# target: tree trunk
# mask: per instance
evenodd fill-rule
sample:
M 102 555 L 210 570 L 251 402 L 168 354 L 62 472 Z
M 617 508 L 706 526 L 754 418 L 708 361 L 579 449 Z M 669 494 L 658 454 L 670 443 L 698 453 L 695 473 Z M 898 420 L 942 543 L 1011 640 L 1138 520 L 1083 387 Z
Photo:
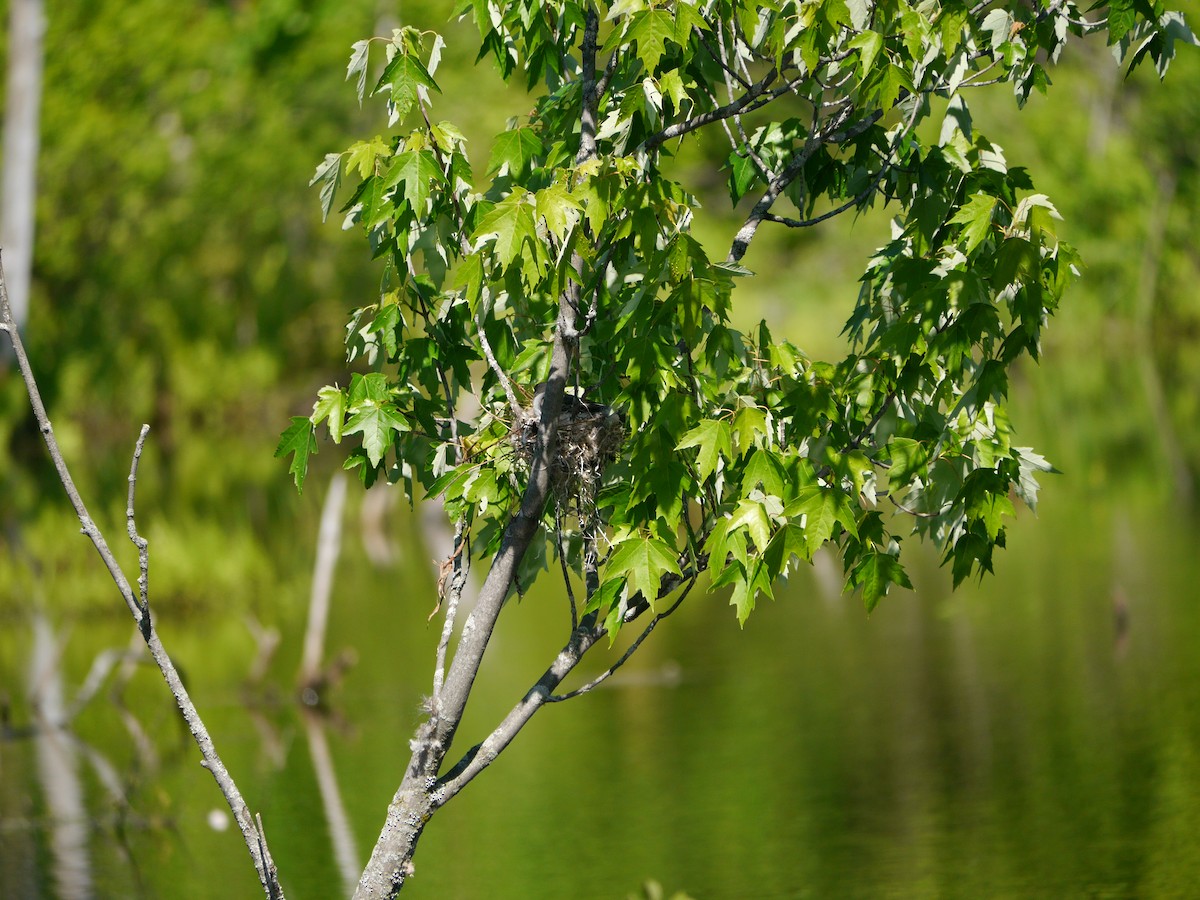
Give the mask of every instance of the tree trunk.
M 42 0 L 12 0 L 9 33 L 9 62 L 5 102 L 3 179 L 1 197 L 0 247 L 4 250 L 8 297 L 13 317 L 18 327 L 23 329 L 28 316 L 34 234 L 36 168 L 39 140 L 39 119 L 43 58 L 42 38 L 46 27 Z

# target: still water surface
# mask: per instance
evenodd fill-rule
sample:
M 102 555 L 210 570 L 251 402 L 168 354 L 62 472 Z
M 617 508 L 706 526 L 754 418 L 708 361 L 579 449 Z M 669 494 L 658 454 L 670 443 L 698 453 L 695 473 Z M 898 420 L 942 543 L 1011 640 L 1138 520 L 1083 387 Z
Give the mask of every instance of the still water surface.
M 433 820 L 420 846 L 410 898 L 623 898 L 648 877 L 698 898 L 839 897 L 1200 897 L 1200 557 L 1197 529 L 1160 508 L 1114 509 L 1060 488 L 1047 494 L 1039 521 L 1026 513 L 1015 524 L 995 577 L 948 594 L 948 576 L 931 557 L 912 567 L 917 591 L 889 597 L 869 619 L 857 601 L 823 592 L 820 571 L 802 573 L 740 631 L 720 596 L 698 595 L 602 690 L 541 712 L 504 757 Z M 356 646 L 357 661 L 333 695 L 332 715 L 308 721 L 288 699 L 301 623 L 280 622 L 285 646 L 263 688 L 244 687 L 253 644 L 241 618 L 160 619 L 164 640 L 183 665 L 198 704 L 252 807 L 262 811 L 289 898 L 342 896 L 346 870 L 363 864 L 402 766 L 437 634 L 424 623 L 432 581 L 417 551 L 407 574 L 371 572 L 352 545 L 343 560 L 331 647 Z M 235 830 L 222 830 L 221 801 L 152 671 L 138 671 L 127 687 L 123 711 L 102 696 L 80 715 L 67 755 L 79 778 L 80 829 L 57 829 L 42 749 L 19 731 L 29 723 L 24 693 L 31 660 L 32 622 L 13 617 L 0 632 L 0 671 L 12 735 L 0 743 L 0 897 L 254 898 L 258 885 Z M 565 632 L 567 612 L 548 591 L 509 609 L 460 739 L 467 746 L 483 735 L 538 675 Z M 100 650 L 125 646 L 128 631 L 111 621 L 55 622 L 69 697 Z M 345 818 L 336 844 L 326 820 L 340 802 Z

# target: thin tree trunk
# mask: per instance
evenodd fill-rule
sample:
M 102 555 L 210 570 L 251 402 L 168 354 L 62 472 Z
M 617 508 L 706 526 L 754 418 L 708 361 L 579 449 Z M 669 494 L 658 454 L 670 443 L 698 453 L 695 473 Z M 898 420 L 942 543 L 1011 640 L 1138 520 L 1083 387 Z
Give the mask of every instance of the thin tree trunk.
M 39 112 L 41 93 L 45 20 L 42 0 L 12 0 L 10 10 L 9 41 L 9 61 L 5 101 L 3 182 L 0 194 L 0 245 L 5 251 L 7 290 L 13 317 L 19 328 L 24 329 L 28 315 L 34 238 L 36 169 L 39 141 Z M 6 357 L 10 352 L 6 345 L 4 351 Z

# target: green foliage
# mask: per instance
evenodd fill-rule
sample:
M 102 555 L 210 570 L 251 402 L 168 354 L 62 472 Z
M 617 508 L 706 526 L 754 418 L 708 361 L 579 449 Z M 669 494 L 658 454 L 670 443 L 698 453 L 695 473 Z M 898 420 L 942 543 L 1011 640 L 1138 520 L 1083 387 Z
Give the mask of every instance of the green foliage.
M 342 212 L 362 230 L 385 267 L 380 302 L 356 310 L 347 331 L 351 357 L 368 361 L 373 387 L 324 388 L 309 424 L 326 423 L 333 437 L 362 432 L 349 461 L 364 479 L 417 480 L 475 533 L 474 552 L 493 555 L 526 489 L 537 444 L 537 415 L 517 409 L 546 377 L 556 350 L 567 354 L 573 403 L 622 424 L 617 459 L 572 445 L 582 414 L 568 411 L 554 452 L 569 474 L 556 475 L 532 558 L 545 560 L 544 540 L 577 511 L 577 535 L 555 541 L 575 568 L 590 574 L 588 604 L 611 632 L 707 569 L 713 589 L 728 586 L 740 622 L 791 566 L 830 546 L 842 559 L 848 589 L 860 589 L 869 611 L 896 585 L 911 586 L 901 559 L 901 531 L 911 530 L 941 546 L 955 583 L 991 569 L 1016 497 L 1032 507 L 1045 459 L 1014 443 L 1007 405 L 1010 366 L 1040 352 L 1043 328 L 1079 271 L 1076 253 L 1055 236 L 1056 209 L 973 123 L 966 94 L 996 82 L 1010 85 L 1020 106 L 1050 84 L 1044 65 L 1058 61 L 1069 36 L 1103 31 L 1131 70 L 1148 57 L 1163 71 L 1177 44 L 1193 41 L 1179 16 L 1149 3 L 1111 8 L 1111 18 L 1090 18 L 1070 3 L 1039 9 L 896 3 L 736 3 L 492 4 L 481 0 L 463 4 L 505 79 L 522 69 L 527 85 L 544 84 L 530 112 L 493 140 L 483 177 L 474 175 L 463 133 L 430 115 L 440 40 L 406 27 L 380 43 L 388 63 L 372 92 L 386 103 L 397 133 L 326 159 L 315 178 L 328 205 L 343 165 L 361 178 Z M 763 223 L 805 229 L 835 215 L 886 204 L 895 212 L 889 241 L 870 259 L 845 330 L 852 351 L 833 363 L 814 360 L 761 325 L 744 333 L 731 324 L 732 295 L 747 247 Z M 746 213 L 723 258 L 696 240 L 691 229 L 701 209 L 675 161 L 685 144 L 723 126 L 730 143 L 728 192 Z M 348 71 L 363 91 L 372 46 L 358 43 Z M 292 470 L 303 483 L 302 441 Z

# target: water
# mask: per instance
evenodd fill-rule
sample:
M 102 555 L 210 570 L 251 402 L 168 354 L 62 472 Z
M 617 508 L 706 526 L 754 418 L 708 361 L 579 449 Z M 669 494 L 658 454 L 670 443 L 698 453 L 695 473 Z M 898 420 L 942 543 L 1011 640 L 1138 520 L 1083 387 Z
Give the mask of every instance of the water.
M 948 577 L 931 557 L 912 568 L 917 591 L 889 597 L 869 619 L 857 602 L 823 593 L 820 580 L 805 572 L 740 631 L 720 596 L 698 595 L 602 690 L 541 711 L 509 751 L 430 823 L 405 897 L 624 898 L 649 877 L 697 898 L 1187 896 L 1200 882 L 1200 689 L 1197 536 L 1192 526 L 1155 506 L 1115 508 L 1053 484 L 1039 520 L 1021 516 L 995 577 L 948 595 Z M 223 754 L 252 807 L 262 811 L 289 898 L 320 898 L 344 894 L 348 870 L 364 861 L 404 762 L 436 635 L 423 621 L 433 578 L 419 565 L 406 574 L 372 572 L 351 545 L 342 563 L 331 648 L 357 643 L 357 662 L 333 695 L 334 715 L 323 722 L 306 721 L 287 696 L 300 625 L 284 622 L 285 651 L 263 689 L 243 686 L 254 644 L 235 616 L 160 623 Z M 151 671 L 138 670 L 128 683 L 124 712 L 102 695 L 79 716 L 68 745 L 89 820 L 81 851 L 63 856 L 37 740 L 12 736 L 0 743 L 0 897 L 253 897 L 258 886 L 236 830 L 219 830 L 221 800 Z M 467 746 L 480 737 L 536 678 L 565 633 L 568 612 L 551 590 L 509 609 L 460 739 Z M 99 649 L 125 646 L 129 632 L 114 617 L 60 628 L 68 699 Z M 32 623 L 17 618 L 4 623 L 0 656 L 10 729 L 29 723 L 24 691 Z M 332 790 L 345 808 L 341 872 L 325 817 Z M 153 755 L 141 754 L 123 719 L 137 722 Z M 333 766 L 321 788 L 320 759 Z

